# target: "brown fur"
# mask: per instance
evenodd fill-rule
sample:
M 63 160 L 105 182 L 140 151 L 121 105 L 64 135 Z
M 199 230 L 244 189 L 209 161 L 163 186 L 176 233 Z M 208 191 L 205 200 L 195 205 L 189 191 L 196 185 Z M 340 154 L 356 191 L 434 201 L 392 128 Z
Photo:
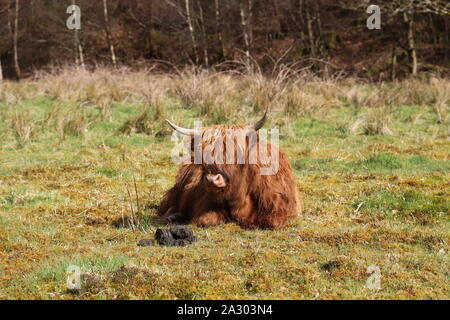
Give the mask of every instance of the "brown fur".
M 285 153 L 280 150 L 274 149 L 279 152 L 279 169 L 275 175 L 260 175 L 260 168 L 265 166 L 259 162 L 255 164 L 249 164 L 248 160 L 249 150 L 249 141 L 247 137 L 246 141 L 245 164 L 188 164 L 182 165 L 179 171 L 175 185 L 167 191 L 159 207 L 158 215 L 171 219 L 171 222 L 190 223 L 200 226 L 212 226 L 229 221 L 233 221 L 245 228 L 277 228 L 285 226 L 288 220 L 298 215 L 301 210 L 300 200 L 297 192 L 296 185 L 291 166 Z M 223 172 L 228 178 L 228 185 L 222 190 L 209 190 L 204 181 L 204 175 L 209 172 Z M 226 149 L 226 130 L 244 128 L 236 126 L 216 126 L 208 129 L 213 130 L 213 136 L 222 135 L 224 143 L 224 153 Z M 203 148 L 211 142 L 204 135 Z M 244 147 L 235 142 L 235 149 Z M 270 152 L 270 143 L 267 144 Z

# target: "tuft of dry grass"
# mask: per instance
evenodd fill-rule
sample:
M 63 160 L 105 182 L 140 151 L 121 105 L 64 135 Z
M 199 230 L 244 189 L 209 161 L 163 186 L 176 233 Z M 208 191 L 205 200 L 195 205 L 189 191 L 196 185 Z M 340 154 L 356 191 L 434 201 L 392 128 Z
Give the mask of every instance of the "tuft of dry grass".
M 203 104 L 202 110 L 206 110 L 210 106 L 208 103 L 212 95 L 216 88 L 213 84 L 214 80 L 214 75 L 210 71 L 197 68 L 189 68 L 184 70 L 174 77 L 174 81 L 171 87 L 172 95 L 176 96 L 181 102 L 184 107 L 189 108 Z
M 430 100 L 434 107 L 438 118 L 438 123 L 446 123 L 448 115 L 450 106 L 450 83 L 443 79 L 432 78 L 430 81 L 431 86 L 431 93 L 430 91 L 431 98 Z
M 159 92 L 153 92 L 149 94 L 144 94 L 144 105 L 148 106 L 154 111 L 153 116 L 153 120 L 155 121 L 159 121 L 163 119 L 164 119 L 165 109 L 165 96 L 163 93 Z
M 74 136 L 83 136 L 86 132 L 89 125 L 86 115 L 85 111 L 82 105 L 79 105 L 78 109 L 71 111 L 66 108 L 64 112 L 60 110 L 55 110 L 54 113 L 49 115 L 49 119 L 56 114 L 56 128 L 61 140 L 65 140 L 67 135 Z
M 31 115 L 29 110 L 15 110 L 11 122 L 11 126 L 13 130 L 19 144 L 22 144 L 32 139 L 35 133 L 37 121 L 32 119 Z
M 248 71 L 241 76 L 250 84 L 248 89 L 251 100 L 251 105 L 254 112 L 262 112 L 268 108 L 278 109 L 279 102 L 281 102 L 282 98 L 295 83 L 294 79 L 298 75 L 295 69 L 289 66 L 275 62 L 271 74 L 267 76 L 263 74 L 260 68 L 247 68 Z
M 128 135 L 134 132 L 139 133 L 144 133 L 148 135 L 152 135 L 153 129 L 152 120 L 148 109 L 143 110 L 138 116 L 132 118 L 126 121 L 119 130 L 120 133 Z
M 337 84 L 332 80 L 307 82 L 305 79 L 300 81 L 297 81 L 288 88 L 289 91 L 283 95 L 284 112 L 288 115 L 296 115 L 305 116 L 324 112 L 339 105 L 338 95 L 340 92 L 338 91 Z
M 389 125 L 392 120 L 392 115 L 389 108 L 385 107 L 375 107 L 364 110 L 350 126 L 348 130 L 352 133 L 357 133 L 361 131 L 366 135 L 392 135 L 393 133 L 389 126 Z
M 125 185 L 126 192 L 126 196 L 125 196 L 122 204 L 121 213 L 121 227 L 130 228 L 133 232 L 140 231 L 145 231 L 141 223 L 142 215 L 142 208 L 140 203 L 138 191 L 136 181 L 133 175 L 133 189 L 134 195 L 130 190 L 130 188 L 128 184 Z M 128 212 L 128 214 L 125 213 Z

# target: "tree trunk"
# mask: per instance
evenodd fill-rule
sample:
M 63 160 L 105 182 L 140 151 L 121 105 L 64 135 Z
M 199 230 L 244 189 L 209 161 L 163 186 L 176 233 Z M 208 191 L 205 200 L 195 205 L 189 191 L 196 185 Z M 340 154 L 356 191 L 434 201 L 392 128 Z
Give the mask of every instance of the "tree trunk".
M 226 59 L 226 51 L 224 43 L 221 25 L 220 18 L 220 13 L 219 0 L 215 0 L 215 9 L 216 27 L 218 35 L 219 42 L 221 47 L 221 51 L 223 59 Z
M 247 26 L 249 37 L 249 44 L 250 48 L 252 47 L 253 39 L 253 28 L 252 24 L 253 16 L 253 0 L 247 0 L 247 6 L 248 10 L 247 15 Z
M 448 37 L 448 36 L 450 33 L 450 31 L 448 19 L 444 19 L 445 28 L 445 32 L 444 39 L 446 46 L 449 47 L 450 45 L 450 37 Z M 450 54 L 449 50 L 445 50 L 445 56 L 447 60 L 448 61 Z M 445 36 L 446 34 L 447 36 Z
M 144 55 L 150 58 L 156 58 L 157 55 L 154 49 L 153 38 L 153 0 L 148 3 L 148 22 L 144 22 L 137 18 L 133 11 L 132 7 L 129 8 L 129 12 L 131 17 L 143 30 L 145 37 L 145 44 L 142 45 L 142 50 Z
M 315 57 L 316 55 L 316 50 L 314 33 L 313 24 L 312 18 L 310 13 L 311 5 L 309 1 L 308 4 L 306 8 L 305 7 L 306 15 L 306 19 L 307 29 L 309 41 L 310 51 L 310 55 L 311 57 Z
M 397 61 L 396 48 L 397 47 L 393 46 L 391 56 L 391 79 L 393 82 L 396 78 L 396 69 Z
M 197 0 L 197 5 L 199 10 L 200 28 L 201 29 L 203 46 L 204 62 L 205 66 L 208 67 L 209 65 L 209 57 L 208 50 L 206 33 L 205 28 L 205 23 L 203 14 L 203 10 L 201 4 L 199 0 Z
M 75 28 L 74 31 L 74 50 L 75 62 L 78 68 L 79 67 L 81 66 L 84 70 L 85 69 L 84 56 L 83 52 L 83 48 L 79 37 L 78 29 Z M 75 0 L 72 0 L 72 5 L 76 5 Z
M 19 13 L 19 9 L 20 5 L 19 0 L 15 0 L 15 11 L 14 22 L 13 43 L 13 52 L 14 68 L 16 75 L 17 79 L 20 79 L 21 75 L 21 72 L 18 60 L 18 31 Z
M 83 69 L 85 69 L 85 65 L 84 58 L 83 48 L 79 39 L 79 38 L 77 39 L 78 43 L 78 48 L 79 58 L 80 64 Z
M 439 46 L 439 32 L 436 31 L 436 26 L 435 22 L 433 18 L 433 14 L 428 14 L 429 21 L 429 25 L 431 32 L 431 36 L 433 44 L 433 45 L 435 48 Z
M 105 27 L 105 32 L 108 45 L 110 50 L 111 60 L 114 67 L 116 67 L 117 63 L 114 46 L 112 40 L 109 22 L 108 9 L 108 5 L 107 0 L 103 0 L 104 17 Z
M 195 63 L 197 64 L 199 63 L 199 59 L 197 49 L 198 48 L 196 39 L 195 35 L 195 31 L 193 26 L 192 19 L 190 4 L 189 0 L 185 0 L 186 17 L 186 21 L 187 21 L 190 34 L 194 53 Z
M 322 24 L 321 20 L 319 2 L 317 1 L 315 2 L 314 3 L 314 11 L 313 9 L 314 15 L 314 19 L 316 22 L 316 36 L 315 34 L 316 42 L 315 40 L 316 51 L 318 52 L 319 56 L 322 55 L 322 51 L 323 47 L 321 38 L 322 32 Z
M 277 36 L 280 36 L 282 33 L 282 18 L 280 12 L 279 6 L 278 4 L 278 0 L 273 0 L 272 2 L 273 6 L 275 19 L 276 23 L 276 28 Z
M 291 20 L 295 26 L 295 29 L 298 33 L 298 37 L 299 41 L 298 42 L 300 46 L 304 46 L 305 43 L 304 30 L 303 5 L 304 1 L 302 0 L 295 1 L 293 0 L 289 0 L 289 11 L 288 9 L 291 19 Z
M 304 0 L 299 0 L 298 7 L 299 5 L 299 16 L 300 24 L 304 25 L 305 24 L 304 19 L 303 13 L 304 9 Z
M 83 69 L 85 69 L 85 66 L 83 48 L 81 42 L 79 38 L 78 30 L 76 28 L 74 31 L 74 41 L 75 59 L 77 66 L 79 66 Z
M 243 1 L 241 0 L 239 4 L 240 4 L 240 10 L 241 22 L 243 33 L 244 42 L 245 48 L 245 52 L 246 62 L 247 66 L 250 66 L 251 62 L 250 47 L 250 38 L 248 28 L 248 15 L 245 14 L 244 6 L 243 5 Z
M 411 73 L 414 77 L 417 73 L 417 54 L 415 44 L 413 25 L 413 20 L 414 22 L 413 15 L 414 15 L 413 2 L 415 0 L 411 0 L 410 5 L 408 11 L 403 13 L 404 20 L 407 25 L 408 29 L 408 33 L 407 37 L 408 41 L 408 54 L 410 65 Z
M 145 33 L 147 33 L 148 45 L 148 49 L 151 57 L 156 57 L 156 53 L 154 49 L 153 38 L 153 1 L 150 1 L 149 6 L 149 30 Z

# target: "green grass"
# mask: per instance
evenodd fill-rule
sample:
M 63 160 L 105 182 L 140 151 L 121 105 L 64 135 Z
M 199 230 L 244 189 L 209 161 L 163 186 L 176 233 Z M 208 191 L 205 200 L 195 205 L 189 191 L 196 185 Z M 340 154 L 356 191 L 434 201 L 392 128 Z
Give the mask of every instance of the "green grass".
M 117 132 L 126 121 L 142 113 L 142 106 L 122 102 L 113 104 L 111 121 L 101 119 L 94 105 L 86 109 L 88 130 L 81 136 L 68 135 L 61 141 L 54 122 L 48 125 L 38 124 L 34 138 L 19 145 L 9 125 L 10 109 L 0 102 L 0 113 L 8 120 L 0 123 L 0 245 L 0 299 L 140 299 L 215 299 L 219 298 L 302 299 L 448 299 L 450 295 L 448 247 L 450 240 L 449 231 L 450 145 L 445 124 L 437 124 L 433 108 L 399 107 L 391 124 L 392 136 L 353 134 L 346 129 L 358 116 L 352 108 L 339 107 L 322 114 L 290 118 L 292 132 L 283 136 L 281 143 L 293 165 L 299 190 L 304 200 L 304 213 L 282 230 L 243 230 L 233 223 L 207 229 L 193 228 L 199 240 L 186 248 L 136 247 L 138 240 L 152 238 L 159 225 L 154 215 L 161 196 L 175 181 L 177 166 L 171 162 L 170 153 L 173 143 L 167 134 L 156 135 L 165 125 L 162 119 L 153 122 L 155 136 L 136 133 L 124 135 Z M 135 232 L 119 223 L 130 214 L 126 185 L 134 193 L 133 176 L 136 181 L 141 209 L 141 227 Z M 22 102 L 35 120 L 42 120 L 58 101 L 43 96 Z M 84 274 L 82 291 L 69 292 L 66 287 L 66 270 L 69 265 L 78 265 Z M 186 116 L 182 124 L 192 123 L 199 110 L 182 108 L 181 104 L 168 101 L 167 118 Z M 366 288 L 367 268 L 371 264 L 381 268 L 382 282 L 380 291 Z M 269 127 L 284 117 L 274 112 Z M 281 134 L 288 130 L 281 125 Z M 419 112 L 420 119 L 412 123 Z
M 0 199 L 0 207 L 6 208 L 10 208 L 22 206 L 27 207 L 35 207 L 40 204 L 47 203 L 57 203 L 63 201 L 62 197 L 58 196 L 56 192 L 52 191 L 31 190 L 28 188 L 21 187 L 16 189 L 12 190 L 8 193 L 4 194 Z
M 426 223 L 435 219 L 448 219 L 450 207 L 450 201 L 442 197 L 431 196 L 412 190 L 398 192 L 383 191 L 361 198 L 354 202 L 354 207 L 357 208 L 359 207 L 363 209 L 362 211 L 369 214 L 381 214 L 388 218 L 402 217 L 403 218 L 414 218 Z M 442 221 L 440 222 L 444 223 L 447 221 Z
M 324 172 L 332 170 L 336 172 L 348 173 L 352 172 L 365 173 L 390 173 L 415 172 L 444 172 L 450 170 L 450 161 L 442 160 L 434 160 L 422 156 L 402 157 L 389 154 L 380 153 L 363 160 L 352 161 L 338 160 L 331 158 L 316 158 L 306 157 L 294 160 L 293 163 L 294 168 L 300 170 L 305 170 L 309 172 Z

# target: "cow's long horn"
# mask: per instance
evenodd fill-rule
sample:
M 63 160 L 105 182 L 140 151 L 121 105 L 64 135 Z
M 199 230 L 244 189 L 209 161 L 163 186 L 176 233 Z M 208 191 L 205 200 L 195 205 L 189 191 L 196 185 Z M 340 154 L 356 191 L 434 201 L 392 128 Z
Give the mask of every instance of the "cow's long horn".
M 199 133 L 199 131 L 195 129 L 191 129 L 185 128 L 178 126 L 167 119 L 166 120 L 171 127 L 175 130 L 181 134 L 190 136 L 194 136 L 197 133 Z
M 267 108 L 262 118 L 252 126 L 250 127 L 253 129 L 256 131 L 257 131 L 263 127 L 267 119 L 268 108 Z

